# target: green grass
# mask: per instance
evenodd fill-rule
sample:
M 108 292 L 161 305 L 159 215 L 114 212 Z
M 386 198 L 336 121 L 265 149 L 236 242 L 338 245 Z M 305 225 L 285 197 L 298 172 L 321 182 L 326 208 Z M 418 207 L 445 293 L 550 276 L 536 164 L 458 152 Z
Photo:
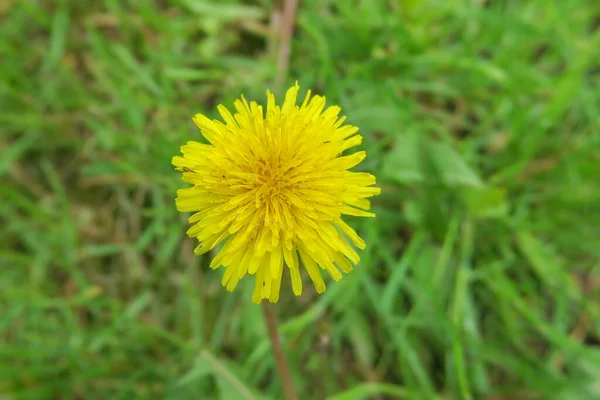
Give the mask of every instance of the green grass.
M 368 244 L 359 268 L 319 296 L 309 289 L 299 298 L 284 294 L 278 306 L 284 343 L 302 399 L 600 399 L 600 50 L 600 2 L 592 0 L 473 1 L 463 0 L 359 1 L 303 0 L 299 11 L 288 80 L 324 94 L 361 128 L 368 157 L 362 168 L 375 174 L 383 191 L 374 202 L 377 219 L 352 222 Z M 194 242 L 184 237 L 187 218 L 174 210 L 175 189 L 185 186 L 169 162 L 183 142 L 200 137 L 190 118 L 199 111 L 214 116 L 216 103 L 230 104 L 240 93 L 260 101 L 276 75 L 272 42 L 267 29 L 271 6 L 268 0 L 240 1 L 0 1 L 0 226 L 0 397 L 8 399 L 278 399 L 283 395 L 259 307 L 250 302 L 252 282 L 245 279 L 233 295 L 220 288 L 220 272 L 208 269 L 209 257 L 193 257 Z

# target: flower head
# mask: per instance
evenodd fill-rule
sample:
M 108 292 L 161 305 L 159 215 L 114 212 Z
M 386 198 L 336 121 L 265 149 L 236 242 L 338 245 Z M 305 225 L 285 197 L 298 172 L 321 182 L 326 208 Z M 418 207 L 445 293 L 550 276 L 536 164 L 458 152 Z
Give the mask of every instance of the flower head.
M 237 112 L 234 116 L 222 104 L 218 108 L 224 123 L 198 114 L 193 119 L 210 145 L 191 141 L 180 148 L 184 157 L 176 156 L 172 162 L 183 175 L 183 180 L 194 186 L 178 191 L 177 208 L 183 212 L 195 212 L 189 219 L 191 227 L 186 234 L 199 240 L 196 255 L 205 253 L 225 242 L 210 264 L 211 268 L 226 267 L 222 283 L 231 292 L 246 274 L 256 276 L 252 301 L 259 304 L 264 298 L 272 302 L 278 302 L 284 265 L 289 269 L 293 291 L 297 296 L 302 293 L 301 263 L 320 294 L 325 291 L 325 284 L 319 269 L 325 269 L 336 282 L 342 277 L 339 269 L 348 274 L 359 261 L 359 256 L 347 239 L 360 249 L 365 249 L 365 242 L 342 219 L 343 215 L 374 217 L 367 198 L 380 193 L 380 189 L 375 187 L 375 177 L 369 173 L 348 171 L 365 159 L 366 153 L 362 151 L 342 156 L 344 151 L 360 144 L 362 140 L 356 127 L 343 124 L 345 117 L 338 117 L 341 108 L 332 105 L 324 110 L 325 98 L 317 95 L 311 97 L 309 90 L 300 107 L 295 103 L 299 88 L 297 84 L 287 91 L 283 105 L 277 107 L 273 94 L 267 91 L 266 113 L 256 102 L 248 103 L 243 97 L 233 103 Z

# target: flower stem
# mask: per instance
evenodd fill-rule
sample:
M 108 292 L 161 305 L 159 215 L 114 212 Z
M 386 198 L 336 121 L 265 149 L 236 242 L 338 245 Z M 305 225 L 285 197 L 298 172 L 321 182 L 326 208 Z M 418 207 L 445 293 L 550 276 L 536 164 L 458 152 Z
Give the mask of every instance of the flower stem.
M 280 0 L 275 2 L 275 10 L 273 23 L 274 27 L 279 29 L 279 35 L 277 61 L 277 74 L 275 80 L 275 86 L 280 91 L 287 76 L 289 67 L 291 48 L 291 41 L 293 36 L 295 23 L 299 0 Z
M 275 359 L 277 368 L 281 377 L 286 400 L 297 400 L 298 398 L 291 376 L 290 370 L 282 347 L 278 330 L 278 326 L 275 314 L 271 305 L 268 301 L 263 301 L 262 306 L 264 315 L 271 344 L 272 351 Z

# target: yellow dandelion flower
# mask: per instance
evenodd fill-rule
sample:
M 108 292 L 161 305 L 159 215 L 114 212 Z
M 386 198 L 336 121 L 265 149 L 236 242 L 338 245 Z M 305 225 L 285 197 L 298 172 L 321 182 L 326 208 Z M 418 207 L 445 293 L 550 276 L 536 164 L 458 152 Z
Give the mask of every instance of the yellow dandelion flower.
M 376 178 L 368 173 L 347 171 L 362 161 L 367 154 L 363 151 L 342 155 L 345 150 L 361 144 L 362 139 L 356 127 L 343 124 L 345 117 L 339 117 L 340 108 L 336 106 L 325 108 L 325 98 L 317 95 L 311 97 L 309 90 L 300 107 L 295 103 L 299 87 L 297 83 L 287 91 L 282 107 L 276 105 L 274 95 L 267 91 L 266 114 L 256 102 L 247 102 L 243 96 L 233 104 L 237 112 L 234 116 L 223 105 L 217 106 L 224 123 L 199 114 L 192 118 L 210 144 L 204 144 L 192 141 L 181 147 L 183 157 L 177 156 L 171 161 L 183 175 L 183 180 L 194 186 L 177 191 L 176 205 L 180 212 L 196 212 L 188 219 L 192 226 L 186 233 L 200 242 L 194 253 L 200 256 L 226 241 L 210 264 L 211 268 L 225 267 L 222 284 L 231 292 L 246 274 L 256 276 L 252 301 L 259 304 L 263 299 L 278 302 L 284 265 L 289 269 L 294 295 L 302 294 L 301 263 L 314 284 L 318 293 L 324 292 L 326 287 L 319 269 L 325 269 L 336 282 L 342 277 L 338 268 L 348 274 L 359 261 L 359 256 L 346 238 L 359 249 L 365 249 L 365 242 L 342 219 L 343 215 L 374 217 L 368 210 L 371 204 L 366 198 L 379 194 L 381 189 L 374 187 Z

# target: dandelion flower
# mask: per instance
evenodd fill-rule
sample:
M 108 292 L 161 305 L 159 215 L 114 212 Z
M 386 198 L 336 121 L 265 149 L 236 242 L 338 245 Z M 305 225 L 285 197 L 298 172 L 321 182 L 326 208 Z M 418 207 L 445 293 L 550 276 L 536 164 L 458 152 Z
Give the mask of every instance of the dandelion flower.
M 282 107 L 276 105 L 274 95 L 267 91 L 266 113 L 256 102 L 248 102 L 242 97 L 234 102 L 235 116 L 222 105 L 217 107 L 224 123 L 199 114 L 192 118 L 209 144 L 191 141 L 181 147 L 183 157 L 177 156 L 171 161 L 177 170 L 183 172 L 183 180 L 194 186 L 179 190 L 176 205 L 180 212 L 195 212 L 189 219 L 190 227 L 186 234 L 199 240 L 195 255 L 203 254 L 225 242 L 210 264 L 211 268 L 225 267 L 222 284 L 231 292 L 245 275 L 255 275 L 255 285 L 252 301 L 259 304 L 263 299 L 278 302 L 284 265 L 289 269 L 294 295 L 302 294 L 301 264 L 320 294 L 326 289 L 320 269 L 324 270 L 336 281 L 342 278 L 340 271 L 349 273 L 360 259 L 350 242 L 359 249 L 365 249 L 365 243 L 352 228 L 343 221 L 342 216 L 374 217 L 367 198 L 380 194 L 380 189 L 372 186 L 377 180 L 369 173 L 348 171 L 365 159 L 366 153 L 362 150 L 349 155 L 341 155 L 345 151 L 362 143 L 356 127 L 343 124 L 345 117 L 339 117 L 340 108 L 336 106 L 325 108 L 325 98 L 317 95 L 310 97 L 310 90 L 299 107 L 296 102 L 299 87 L 297 83 L 287 91 Z

